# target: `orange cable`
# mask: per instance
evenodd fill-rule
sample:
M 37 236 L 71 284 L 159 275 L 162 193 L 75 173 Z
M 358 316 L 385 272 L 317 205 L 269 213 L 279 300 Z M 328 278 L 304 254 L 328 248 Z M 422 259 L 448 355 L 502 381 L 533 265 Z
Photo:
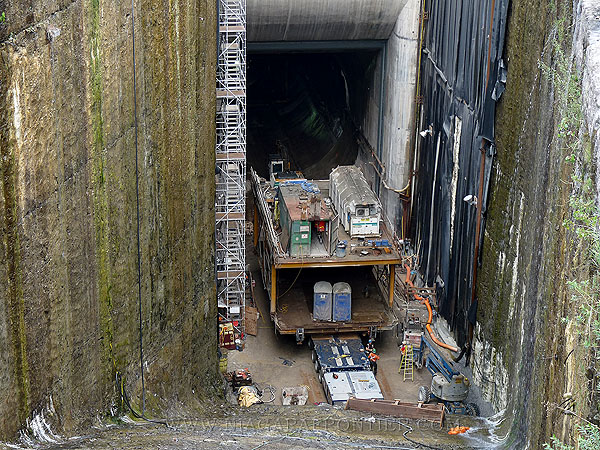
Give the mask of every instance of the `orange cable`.
M 458 348 L 447 344 L 439 340 L 435 335 L 432 330 L 431 326 L 433 315 L 431 306 L 428 298 L 421 296 L 415 293 L 413 293 L 414 298 L 419 301 L 426 306 L 429 314 L 428 319 L 426 324 L 426 328 L 432 340 L 439 346 L 447 349 L 453 352 L 458 352 Z M 414 289 L 414 285 L 410 279 L 410 275 L 411 271 L 410 267 L 406 264 L 404 264 L 406 271 L 406 283 Z

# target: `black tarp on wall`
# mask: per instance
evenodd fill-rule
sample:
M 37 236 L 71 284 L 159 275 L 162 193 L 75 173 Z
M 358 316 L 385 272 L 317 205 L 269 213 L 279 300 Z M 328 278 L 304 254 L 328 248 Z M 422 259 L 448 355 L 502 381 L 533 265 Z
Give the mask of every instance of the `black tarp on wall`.
M 483 202 L 480 242 L 483 238 L 488 185 L 494 151 L 494 122 L 495 102 L 502 93 L 505 76 L 502 59 L 508 0 L 434 0 L 425 2 L 426 19 L 420 79 L 423 102 L 420 129 L 425 130 L 431 125 L 432 132 L 420 140 L 416 157 L 417 174 L 413 207 L 412 233 L 420 263 L 420 270 L 428 285 L 438 282 L 439 311 L 449 322 L 457 337 L 459 345 L 464 345 L 468 331 L 467 313 L 471 304 L 471 294 L 477 213 L 477 207 L 462 200 L 469 195 L 478 196 L 480 180 L 481 149 L 484 148 L 485 166 L 483 183 L 484 195 L 478 201 Z M 457 117 L 460 124 L 460 138 L 458 138 Z M 455 139 L 460 149 L 455 152 Z

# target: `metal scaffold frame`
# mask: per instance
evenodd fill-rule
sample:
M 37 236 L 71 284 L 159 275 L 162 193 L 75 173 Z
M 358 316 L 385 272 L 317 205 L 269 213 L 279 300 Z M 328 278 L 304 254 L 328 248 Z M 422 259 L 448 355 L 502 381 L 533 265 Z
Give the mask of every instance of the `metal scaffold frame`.
M 236 327 L 239 332 L 244 333 L 245 287 L 245 193 L 246 167 L 246 0 L 219 0 L 219 46 L 217 66 L 216 163 L 216 250 L 217 298 L 222 317 L 227 321 L 238 322 Z

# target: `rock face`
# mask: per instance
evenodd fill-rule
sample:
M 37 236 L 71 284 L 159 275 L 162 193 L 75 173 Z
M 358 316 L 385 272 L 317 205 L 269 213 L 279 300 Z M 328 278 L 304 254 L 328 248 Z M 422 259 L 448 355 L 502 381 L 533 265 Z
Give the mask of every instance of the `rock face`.
M 487 398 L 500 410 L 504 409 L 512 425 L 506 441 L 509 448 L 524 448 L 526 442 L 537 449 L 553 435 L 562 436 L 573 424 L 560 408 L 576 405 L 578 414 L 585 415 L 588 395 L 583 373 L 587 354 L 581 334 L 575 332 L 578 303 L 573 301 L 566 280 L 587 280 L 591 274 L 583 256 L 585 247 L 563 224 L 574 215 L 568 200 L 582 188 L 572 177 L 573 173 L 583 179 L 593 177 L 599 160 L 592 158 L 598 135 L 597 109 L 585 104 L 600 95 L 589 78 L 599 77 L 596 69 L 583 61 L 598 61 L 589 53 L 598 50 L 584 41 L 596 42 L 590 35 L 573 40 L 573 32 L 593 22 L 594 13 L 584 6 L 587 2 L 520 0 L 512 2 L 505 56 L 508 67 L 506 90 L 497 110 L 497 156 L 492 173 L 490 200 L 483 249 L 483 262 L 478 280 L 479 312 L 475 334 L 473 372 Z M 581 89 L 580 79 L 584 79 L 582 95 L 579 101 L 570 89 Z M 574 403 L 566 400 L 573 395 Z
M 217 378 L 214 264 L 214 118 L 215 110 L 216 18 L 215 1 L 169 1 L 141 0 L 135 2 L 135 68 L 137 95 L 139 197 L 136 193 L 136 147 L 131 3 L 99 0 L 18 0 L 2 3 L 7 20 L 0 29 L 0 438 L 11 438 L 28 419 L 46 410 L 56 431 L 75 429 L 121 405 L 114 375 L 121 373 L 134 404 L 140 405 L 140 346 L 138 298 L 137 202 L 139 198 L 143 348 L 146 367 L 147 407 L 156 412 L 163 404 L 160 400 L 183 399 L 188 407 L 199 406 L 204 396 L 213 396 Z

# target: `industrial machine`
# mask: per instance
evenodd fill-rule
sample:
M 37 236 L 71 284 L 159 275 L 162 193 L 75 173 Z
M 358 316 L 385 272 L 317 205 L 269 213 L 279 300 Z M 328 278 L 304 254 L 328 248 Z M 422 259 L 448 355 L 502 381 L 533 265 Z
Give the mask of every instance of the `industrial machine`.
M 288 180 L 279 184 L 277 193 L 279 216 L 279 224 L 281 228 L 280 242 L 284 249 L 293 257 L 311 256 L 315 254 L 330 255 L 333 250 L 328 248 L 331 240 L 326 236 L 332 229 L 330 222 L 333 216 L 333 211 L 323 200 L 322 196 L 316 184 L 303 180 Z
M 395 267 L 402 262 L 397 246 L 391 245 L 387 251 L 363 238 L 352 238 L 339 227 L 339 218 L 330 197 L 328 180 L 279 179 L 277 187 L 272 187 L 268 180 L 260 176 L 250 167 L 255 208 L 253 238 L 259 261 L 263 283 L 270 299 L 270 315 L 277 333 L 295 335 L 299 344 L 311 335 L 325 335 L 350 332 L 370 335 L 395 328 L 398 320 L 393 309 Z M 379 226 L 380 244 L 393 242 L 393 236 L 382 220 Z M 321 283 L 316 291 L 309 288 L 330 275 L 332 282 L 344 280 L 336 287 Z M 271 171 L 281 169 L 281 159 L 272 158 Z M 285 290 L 277 291 L 285 285 Z
M 301 171 L 293 171 L 289 169 L 289 163 L 279 155 L 273 154 L 275 155 L 269 155 L 269 180 L 271 187 L 275 188 L 280 184 L 291 180 L 298 181 L 306 181 Z
M 370 367 L 361 339 L 357 334 L 342 334 L 338 335 L 312 335 L 309 345 L 313 346 L 312 358 L 319 381 L 322 385 L 328 402 L 333 405 L 345 403 L 351 397 L 362 399 L 383 399 L 380 387 Z
M 339 215 L 340 222 L 351 238 L 358 237 L 369 237 L 380 236 L 381 207 L 378 199 L 369 186 L 361 170 L 355 166 L 339 166 L 331 172 L 329 180 L 330 188 L 330 196 Z
M 451 363 L 444 359 L 442 355 L 436 350 L 431 342 L 424 336 L 421 340 L 421 347 L 419 352 L 417 352 L 417 366 L 424 364 L 427 369 L 432 375 L 431 387 L 421 386 L 418 392 L 418 402 L 427 403 L 431 401 L 437 401 L 443 403 L 448 413 L 479 416 L 479 407 L 474 403 L 464 403 L 469 393 L 470 382 L 467 377 L 454 369 Z
M 414 352 L 418 355 L 422 347 L 422 340 L 424 332 L 424 327 L 420 317 L 421 313 L 421 308 L 411 308 L 407 305 L 403 319 L 399 325 L 398 334 L 398 345 L 407 344 L 412 345 Z

